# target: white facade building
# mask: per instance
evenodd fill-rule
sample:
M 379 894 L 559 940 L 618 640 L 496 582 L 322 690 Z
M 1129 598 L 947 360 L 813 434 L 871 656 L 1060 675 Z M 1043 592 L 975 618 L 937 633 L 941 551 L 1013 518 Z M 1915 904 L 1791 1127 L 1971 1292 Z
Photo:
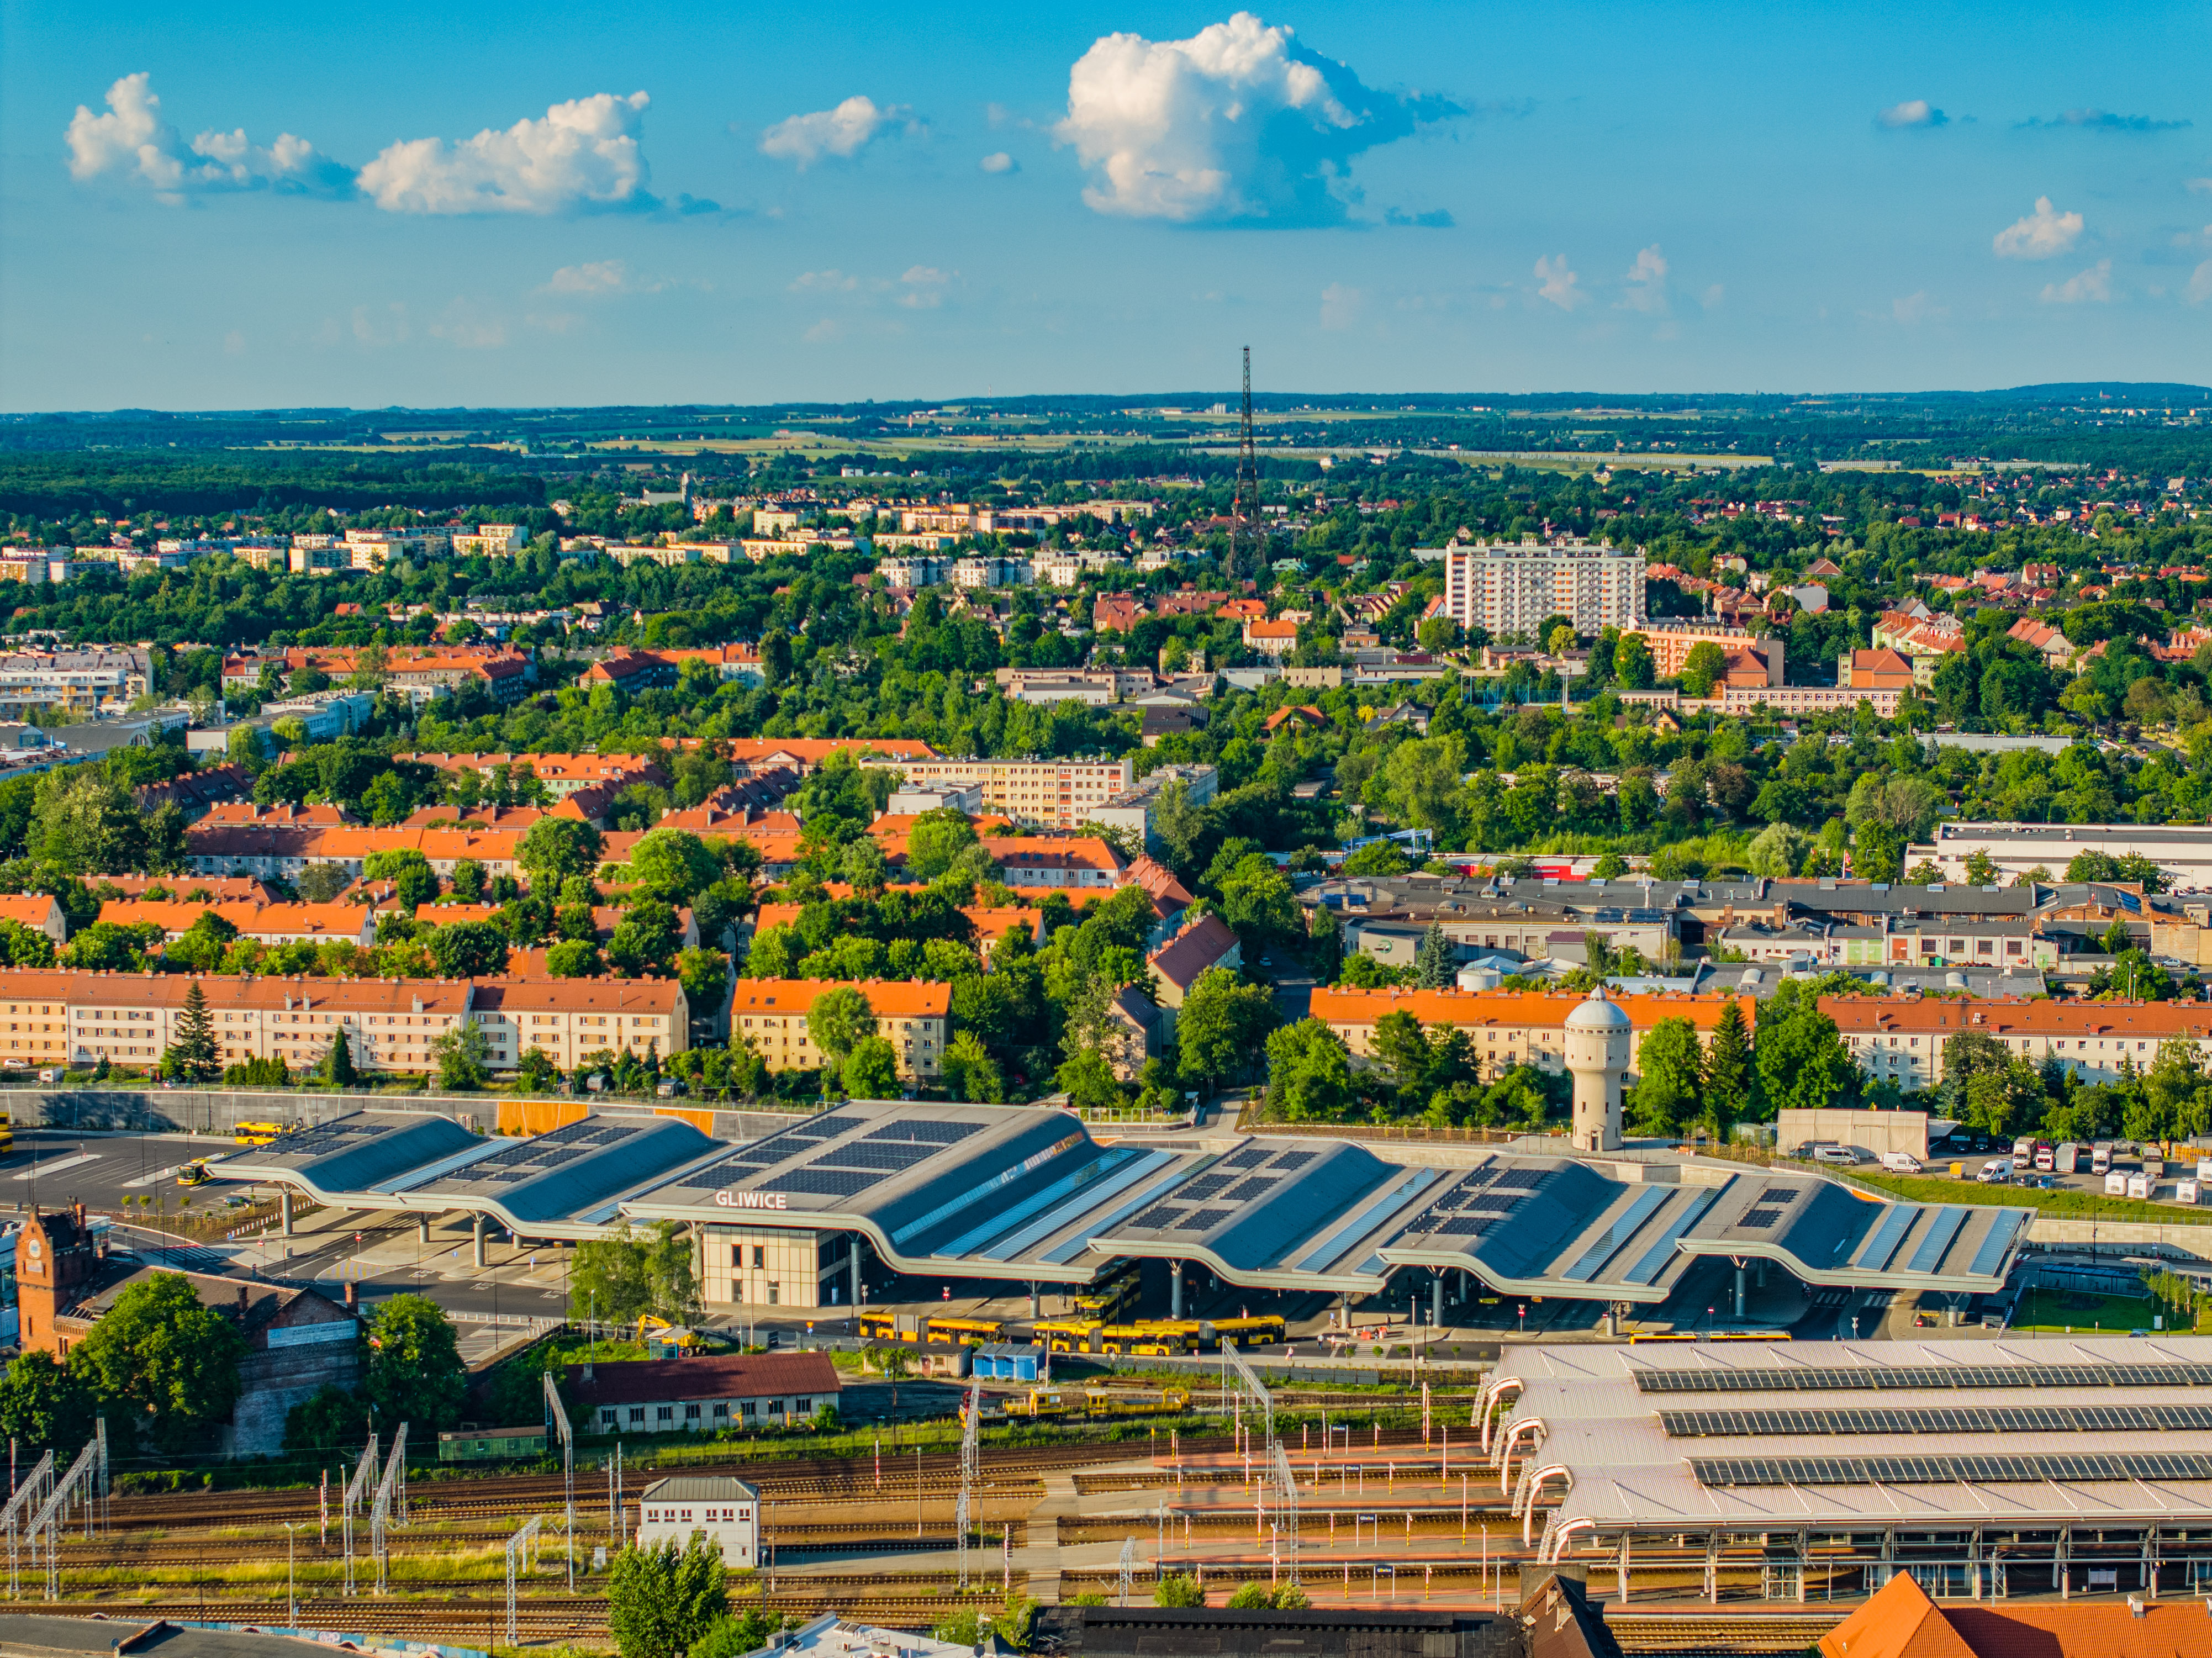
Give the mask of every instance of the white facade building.
M 1468 629 L 1480 627 L 1494 636 L 1530 636 L 1551 616 L 1565 616 L 1580 635 L 1591 636 L 1605 627 L 1631 628 L 1644 621 L 1646 570 L 1644 556 L 1638 550 L 1583 542 L 1543 544 L 1530 538 L 1520 542 L 1455 545 L 1447 550 L 1442 613 Z
M 703 1536 L 719 1546 L 725 1568 L 751 1570 L 759 1558 L 759 1495 L 757 1488 L 738 1479 L 722 1476 L 684 1476 L 659 1479 L 642 1491 L 635 1542 L 641 1550 L 651 1550 L 672 1540 L 680 1550 L 688 1546 L 694 1537 Z

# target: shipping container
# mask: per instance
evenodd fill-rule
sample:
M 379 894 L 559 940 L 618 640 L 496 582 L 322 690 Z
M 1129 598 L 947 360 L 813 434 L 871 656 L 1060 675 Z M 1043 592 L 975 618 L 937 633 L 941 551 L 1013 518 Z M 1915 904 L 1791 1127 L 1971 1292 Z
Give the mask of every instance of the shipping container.
M 2076 1172 L 2081 1149 L 2076 1142 L 2063 1142 L 2057 1147 L 2057 1172 L 2071 1175 Z

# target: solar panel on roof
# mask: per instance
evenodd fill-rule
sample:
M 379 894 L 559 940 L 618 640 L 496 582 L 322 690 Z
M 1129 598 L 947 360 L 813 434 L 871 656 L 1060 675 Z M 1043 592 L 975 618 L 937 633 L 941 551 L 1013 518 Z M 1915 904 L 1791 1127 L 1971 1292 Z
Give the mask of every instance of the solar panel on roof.
M 886 1177 L 881 1173 L 809 1167 L 778 1177 L 777 1188 L 782 1192 L 847 1196 L 858 1193 Z
M 862 1137 L 864 1140 L 909 1140 L 932 1143 L 940 1147 L 953 1145 L 980 1131 L 981 1124 L 934 1121 L 903 1121 L 880 1127 Z
M 1429 1236 L 1479 1236 L 1493 1223 L 1492 1218 L 1462 1215 L 1449 1218 L 1432 1228 Z
M 623 1125 L 599 1129 L 583 1138 L 586 1143 L 593 1145 L 605 1145 L 629 1138 L 638 1131 L 635 1126 Z
M 1791 1187 L 1770 1187 L 1762 1191 L 1757 1201 L 1760 1205 L 1785 1205 L 1798 1195 L 1801 1188 Z
M 902 1171 L 940 1152 L 945 1148 L 936 1143 L 912 1144 L 861 1140 L 843 1145 L 828 1152 L 811 1167 L 835 1165 L 882 1170 L 887 1173 Z
M 1309 1151 L 1291 1151 L 1277 1155 L 1269 1167 L 1277 1171 L 1294 1170 L 1316 1159 L 1320 1153 Z
M 1645 1393 L 1930 1390 L 1934 1389 L 2184 1387 L 2212 1387 L 2212 1363 L 2038 1363 L 1936 1366 L 1748 1367 L 1738 1370 L 1638 1368 L 1634 1376 L 1639 1390 Z
M 1223 1207 L 1206 1207 L 1195 1210 L 1177 1224 L 1174 1230 L 1196 1231 L 1205 1231 L 1218 1225 L 1234 1212 L 1232 1209 Z
M 1534 1190 L 1552 1178 L 1556 1171 L 1547 1169 L 1516 1167 L 1505 1169 L 1498 1175 L 1494 1183 L 1498 1187 Z
M 1799 1458 L 1689 1459 L 1692 1472 L 1707 1487 L 1828 1485 L 2039 1483 L 2048 1481 L 2115 1482 L 2138 1479 L 2212 1480 L 2212 1454 L 2157 1450 L 2154 1452 L 2011 1454 Z
M 1228 1187 L 1235 1179 L 1234 1175 L 1208 1174 L 1188 1183 L 1177 1190 L 1178 1199 L 1197 1202 L 1215 1197 Z
M 596 1132 L 591 1119 L 587 1117 L 574 1123 L 564 1126 L 538 1137 L 532 1143 L 543 1145 L 559 1145 L 569 1144 Z
M 1738 1224 L 1747 1229 L 1761 1229 L 1771 1227 L 1778 1223 L 1783 1212 L 1779 1207 L 1760 1207 L 1747 1211 Z
M 1255 1177 L 1243 1181 L 1228 1191 L 1224 1195 L 1226 1200 L 1237 1203 L 1248 1202 L 1271 1190 L 1277 1182 L 1271 1177 Z
M 1184 1212 L 1179 1207 L 1170 1205 L 1158 1205 L 1139 1215 L 1129 1224 L 1136 1228 L 1153 1230 L 1170 1230 L 1178 1223 Z
M 865 1118 L 853 1114 L 833 1114 L 809 1119 L 782 1132 L 789 1136 L 817 1139 L 831 1137 L 846 1132 L 865 1121 Z
M 1255 1168 L 1267 1160 L 1270 1154 L 1267 1147 L 1261 1146 L 1251 1146 L 1239 1151 L 1224 1160 L 1223 1167 L 1236 1169 L 1246 1169 Z
M 1658 1417 L 1668 1437 L 2045 1432 L 2212 1431 L 2212 1404 L 2111 1404 L 2090 1406 L 2047 1405 L 1935 1406 L 1887 1406 L 1814 1410 L 1662 1410 Z

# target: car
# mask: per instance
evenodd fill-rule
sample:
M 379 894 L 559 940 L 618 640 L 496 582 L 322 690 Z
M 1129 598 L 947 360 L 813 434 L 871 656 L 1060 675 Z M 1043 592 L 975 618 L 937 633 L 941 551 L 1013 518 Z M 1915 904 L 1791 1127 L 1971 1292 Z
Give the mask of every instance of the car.
M 1977 1178 L 1981 1183 L 2004 1183 L 2009 1180 L 2013 1172 L 2013 1165 L 2009 1156 L 1991 1158 L 1984 1163 Z
M 1855 1165 L 1858 1159 L 1850 1149 L 1837 1145 L 1816 1145 L 1812 1150 L 1812 1159 L 1821 1163 L 1848 1165 Z

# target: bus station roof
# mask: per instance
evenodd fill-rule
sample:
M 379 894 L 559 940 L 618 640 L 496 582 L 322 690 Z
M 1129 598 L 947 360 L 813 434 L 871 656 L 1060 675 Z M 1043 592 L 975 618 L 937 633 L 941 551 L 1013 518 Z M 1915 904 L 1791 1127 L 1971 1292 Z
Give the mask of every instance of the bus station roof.
M 1498 1291 L 1648 1305 L 1665 1301 L 1698 1256 L 1773 1259 L 1808 1284 L 1960 1294 L 1992 1291 L 2005 1282 L 2028 1216 L 2017 1209 L 1880 1202 L 1818 1175 L 1708 1164 L 1656 1165 L 1476 1151 L 1471 1168 L 1395 1162 L 1352 1140 L 1261 1134 L 1196 1141 L 1097 1140 L 1074 1114 L 1056 1108 L 848 1100 L 745 1145 L 716 1142 L 677 1118 L 643 1113 L 597 1114 L 532 1139 L 480 1139 L 440 1117 L 361 1112 L 228 1160 L 227 1173 L 286 1184 L 337 1207 L 487 1212 L 526 1236 L 595 1237 L 623 1219 L 860 1233 L 900 1272 L 1009 1280 L 1082 1284 L 1114 1257 L 1202 1260 L 1227 1281 L 1263 1288 L 1366 1294 L 1401 1267 L 1463 1268 Z

